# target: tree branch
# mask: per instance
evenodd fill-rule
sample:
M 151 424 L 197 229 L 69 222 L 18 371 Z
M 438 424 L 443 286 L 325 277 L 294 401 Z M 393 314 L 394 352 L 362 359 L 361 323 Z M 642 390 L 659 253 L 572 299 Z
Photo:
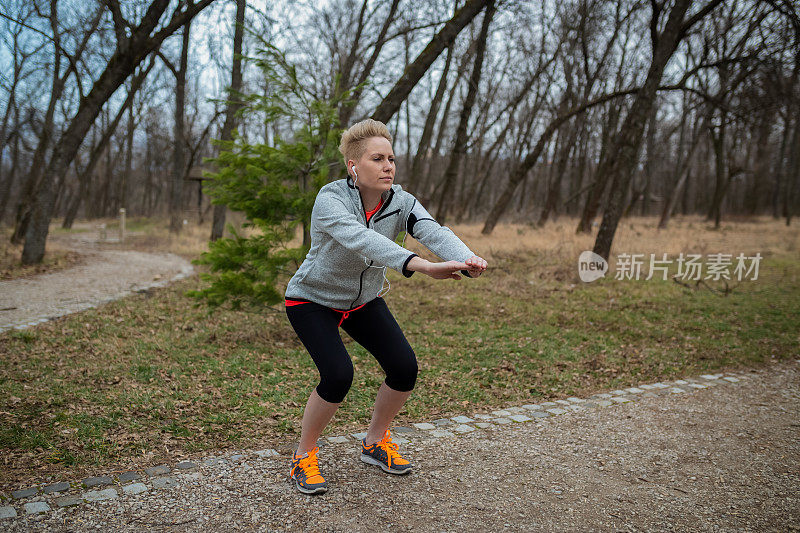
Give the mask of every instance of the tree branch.
M 457 36 L 466 25 L 470 23 L 487 4 L 487 0 L 468 0 L 430 41 L 425 48 L 412 63 L 408 65 L 401 77 L 384 98 L 372 114 L 373 119 L 384 122 L 388 122 L 396 112 L 432 64 L 441 53 Z
M 160 49 L 156 51 L 156 54 L 168 68 L 173 74 L 177 78 L 179 75 L 178 70 L 172 62 L 167 58 L 163 54 Z
M 712 0 L 702 8 L 695 14 L 687 19 L 682 25 L 680 31 L 680 35 L 684 35 L 689 29 L 722 3 L 725 0 Z
M 130 27 L 129 22 L 125 20 L 122 14 L 119 2 L 118 0 L 104 0 L 104 3 L 109 10 L 111 14 L 114 25 L 114 29 L 118 45 L 118 46 L 126 41 L 128 37 L 126 33 L 125 29 Z
M 215 0 L 201 0 L 199 3 L 188 5 L 185 11 L 173 13 L 171 20 L 160 30 L 150 38 L 148 46 L 154 47 L 189 21 L 198 13 L 213 2 Z

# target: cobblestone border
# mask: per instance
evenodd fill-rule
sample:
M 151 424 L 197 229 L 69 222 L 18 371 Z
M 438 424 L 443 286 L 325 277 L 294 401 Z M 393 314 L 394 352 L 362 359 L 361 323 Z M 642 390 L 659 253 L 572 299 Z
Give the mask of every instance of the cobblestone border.
M 103 476 L 91 477 L 78 481 L 39 485 L 12 491 L 11 496 L 0 492 L 0 520 L 19 516 L 46 513 L 56 508 L 69 507 L 86 503 L 130 497 L 153 490 L 169 488 L 179 484 L 178 474 L 185 473 L 191 476 L 198 471 L 234 463 L 245 466 L 247 461 L 281 457 L 274 448 L 230 453 L 224 456 L 209 456 L 196 462 L 182 461 L 172 466 L 165 464 L 145 468 L 143 472 L 131 471 L 115 476 Z M 537 421 L 541 419 L 568 414 L 573 411 L 597 408 L 606 408 L 625 403 L 635 402 L 638 397 L 654 397 L 689 393 L 721 385 L 737 384 L 746 377 L 729 374 L 707 374 L 694 378 L 679 379 L 669 382 L 656 382 L 592 395 L 586 398 L 570 397 L 566 399 L 507 407 L 486 413 L 481 412 L 415 423 L 410 427 L 397 426 L 392 428 L 394 442 L 404 445 L 416 439 L 432 439 L 455 436 L 479 430 Z M 329 436 L 317 441 L 319 446 L 353 444 L 365 437 L 366 432 L 347 435 Z
M 131 295 L 135 293 L 141 293 L 156 288 L 163 288 L 168 284 L 188 277 L 194 273 L 194 267 L 190 265 L 184 265 L 179 273 L 171 278 L 148 283 L 134 285 L 134 288 L 120 292 L 112 296 L 87 303 L 78 304 L 55 314 L 37 317 L 33 319 L 21 322 L 0 324 L 0 333 L 13 329 L 20 330 L 35 326 L 41 323 L 56 319 L 71 314 L 87 310 Z

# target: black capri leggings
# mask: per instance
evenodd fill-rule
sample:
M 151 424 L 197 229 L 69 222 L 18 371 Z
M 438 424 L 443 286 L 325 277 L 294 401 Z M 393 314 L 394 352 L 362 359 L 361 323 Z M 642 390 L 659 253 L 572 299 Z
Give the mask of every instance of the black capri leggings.
M 286 311 L 289 321 L 311 356 L 320 374 L 320 381 L 316 388 L 320 397 L 331 403 L 341 403 L 353 382 L 353 365 L 338 330 L 342 313 L 312 301 L 299 305 L 287 306 Z M 385 383 L 395 391 L 411 391 L 415 385 L 418 368 L 415 354 L 382 297 L 377 297 L 358 309 L 350 312 L 340 325 L 348 334 L 374 356 L 386 374 Z

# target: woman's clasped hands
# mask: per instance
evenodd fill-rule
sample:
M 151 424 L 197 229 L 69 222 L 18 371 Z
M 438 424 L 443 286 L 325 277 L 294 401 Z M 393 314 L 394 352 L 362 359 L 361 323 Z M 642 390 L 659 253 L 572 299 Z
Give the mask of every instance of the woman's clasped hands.
M 421 270 L 426 274 L 435 279 L 461 279 L 460 270 L 466 270 L 471 277 L 477 277 L 489 266 L 485 260 L 477 256 L 473 256 L 464 262 L 454 261 L 448 261 L 433 263 L 425 261 L 426 265 Z

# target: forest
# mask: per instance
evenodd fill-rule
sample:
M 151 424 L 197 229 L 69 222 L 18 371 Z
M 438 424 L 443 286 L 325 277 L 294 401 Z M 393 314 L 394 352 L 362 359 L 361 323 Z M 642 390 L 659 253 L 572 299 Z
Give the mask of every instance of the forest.
M 273 120 L 239 112 L 254 95 L 269 95 L 275 84 L 257 67 L 258 51 L 268 44 L 286 56 L 304 96 L 334 106 L 339 129 L 369 116 L 387 123 L 394 137 L 398 183 L 418 197 L 440 222 L 474 222 L 488 235 L 500 221 L 525 222 L 537 228 L 560 216 L 576 218 L 575 232 L 596 233 L 594 251 L 607 258 L 619 220 L 631 214 L 658 217 L 660 228 L 667 228 L 672 215 L 701 214 L 716 228 L 725 217 L 766 215 L 792 223 L 800 187 L 800 15 L 792 0 L 650 0 L 581 0 L 532 2 L 505 0 L 332 0 L 328 1 L 164 0 L 77 2 L 70 0 L 11 0 L 0 8 L 2 35 L 0 94 L 0 224 L 13 228 L 11 242 L 23 245 L 22 263 L 41 262 L 51 223 L 69 229 L 75 220 L 114 217 L 124 208 L 128 216 L 165 216 L 172 232 L 180 232 L 183 220 L 214 220 L 211 241 L 222 236 L 226 206 L 211 204 L 203 186 L 219 148 L 215 140 L 236 137 L 252 145 L 274 146 L 278 139 L 290 139 L 303 125 L 305 117 L 284 115 Z M 344 176 L 344 166 L 332 169 L 330 180 Z

